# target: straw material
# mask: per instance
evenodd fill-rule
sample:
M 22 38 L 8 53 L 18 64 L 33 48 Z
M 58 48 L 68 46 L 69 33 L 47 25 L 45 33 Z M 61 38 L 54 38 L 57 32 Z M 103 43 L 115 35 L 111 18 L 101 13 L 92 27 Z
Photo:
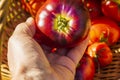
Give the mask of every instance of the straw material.
M 7 44 L 8 40 L 15 28 L 17 24 L 18 24 L 25 21 L 30 15 L 25 11 L 22 9 L 21 5 L 20 0 L 0 0 L 0 52 L 1 60 L 0 58 L 1 66 L 1 73 L 0 77 L 3 78 L 0 80 L 11 80 L 11 77 L 7 63 Z M 111 49 L 113 52 L 113 60 L 111 64 L 103 68 L 99 69 L 97 69 L 94 79 L 95 80 L 120 80 L 120 40 L 118 43 L 111 47 Z
M 7 63 L 7 44 L 8 40 L 15 28 L 17 24 L 18 24 L 25 21 L 30 15 L 22 9 L 21 5 L 20 0 L 0 0 L 0 49 L 1 47 L 0 52 L 1 60 L 0 58 L 1 62 L 0 60 L 1 64 L 1 79 L 4 80 L 10 80 L 11 78 Z

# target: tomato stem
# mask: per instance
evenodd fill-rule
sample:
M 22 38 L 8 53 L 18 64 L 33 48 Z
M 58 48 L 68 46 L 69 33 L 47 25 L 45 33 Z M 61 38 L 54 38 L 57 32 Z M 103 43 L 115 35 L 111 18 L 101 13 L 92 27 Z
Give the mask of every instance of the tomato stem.
M 68 33 L 69 29 L 68 22 L 70 21 L 60 15 L 58 17 L 57 15 L 56 23 L 56 27 L 55 28 L 58 32 L 67 33 Z
M 105 37 L 105 33 L 102 33 L 100 36 L 100 42 L 107 42 L 109 37 L 109 32 L 107 37 L 106 35 Z

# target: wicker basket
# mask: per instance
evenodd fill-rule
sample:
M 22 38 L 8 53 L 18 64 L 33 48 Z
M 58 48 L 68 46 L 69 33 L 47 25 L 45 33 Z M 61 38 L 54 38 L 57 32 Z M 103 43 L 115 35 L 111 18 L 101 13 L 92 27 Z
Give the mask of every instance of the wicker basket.
M 21 5 L 20 0 L 0 0 L 0 52 L 1 60 L 0 58 L 1 66 L 1 73 L 0 78 L 1 78 L 0 80 L 10 80 L 11 78 L 11 77 L 7 63 L 7 55 L 6 57 L 7 51 L 7 42 L 9 38 L 14 30 L 17 24 L 18 24 L 26 20 L 30 15 L 22 9 Z M 112 63 L 104 68 L 101 69 L 97 71 L 96 72 L 94 79 L 95 80 L 120 80 L 120 40 L 116 45 L 112 46 L 111 49 L 113 52 L 113 59 Z

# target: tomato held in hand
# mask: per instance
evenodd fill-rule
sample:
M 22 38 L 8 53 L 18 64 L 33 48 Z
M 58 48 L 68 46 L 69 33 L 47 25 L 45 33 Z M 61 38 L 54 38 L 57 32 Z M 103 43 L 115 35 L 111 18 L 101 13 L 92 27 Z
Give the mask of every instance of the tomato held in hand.
M 102 11 L 104 15 L 109 17 L 112 18 L 112 19 L 117 21 L 120 22 L 120 0 L 103 0 L 102 3 Z
M 43 5 L 46 0 L 21 0 L 22 5 L 24 9 L 28 12 L 34 17 L 36 14 L 39 8 Z
M 75 80 L 93 80 L 95 72 L 95 67 L 93 59 L 88 55 L 84 54 L 84 55 L 80 61 L 79 64 L 81 64 L 77 67 L 76 71 Z
M 82 41 L 87 37 L 89 31 L 90 23 L 89 15 L 85 7 L 81 5 L 79 0 L 73 1 L 75 0 L 48 0 L 39 10 L 36 16 L 36 23 L 37 27 L 41 33 L 40 35 L 44 35 L 40 38 L 40 41 L 43 37 L 42 43 L 49 45 L 47 46 L 62 47 L 71 47 L 76 45 Z
M 102 67 L 106 66 L 112 62 L 112 54 L 111 50 L 107 44 L 103 42 L 98 42 L 94 43 L 92 45 L 88 46 L 87 53 L 89 55 L 93 58 L 95 58 L 96 61 L 97 59 L 97 63 Z
M 90 44 L 94 43 L 95 42 L 105 42 L 110 46 L 114 44 L 118 41 L 120 34 L 120 29 L 118 25 L 113 21 L 106 17 L 100 17 L 102 18 L 98 18 L 94 20 L 93 19 L 92 25 L 90 29 L 90 34 L 89 32 L 90 38 Z

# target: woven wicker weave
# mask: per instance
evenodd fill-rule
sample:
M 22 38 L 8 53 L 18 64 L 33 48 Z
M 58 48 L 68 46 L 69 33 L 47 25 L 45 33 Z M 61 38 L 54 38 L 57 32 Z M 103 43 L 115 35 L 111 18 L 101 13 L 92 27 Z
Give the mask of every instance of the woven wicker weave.
M 1 66 L 1 76 L 0 74 L 1 80 L 10 80 L 11 78 L 7 63 L 7 55 L 6 57 L 7 51 L 7 42 L 9 38 L 14 30 L 17 24 L 18 24 L 26 20 L 30 15 L 22 9 L 21 5 L 20 0 L 0 0 L 0 52 L 1 60 L 0 58 Z M 111 49 L 113 52 L 113 59 L 112 63 L 104 68 L 103 68 L 99 70 L 97 70 L 95 75 L 94 80 L 120 80 L 120 40 L 116 45 L 112 46 Z
M 0 38 L 1 36 L 0 40 L 0 44 L 1 50 L 0 48 L 1 61 L 2 59 L 1 64 L 2 62 L 1 67 L 1 73 L 2 77 L 1 75 L 2 80 L 10 80 L 10 76 L 11 78 L 7 64 L 7 54 L 6 56 L 7 52 L 7 42 L 9 38 L 14 30 L 14 29 L 16 26 L 18 24 L 26 20 L 26 17 L 27 19 L 30 15 L 23 10 L 21 6 L 20 0 L 0 0 L 0 7 L 1 5 L 0 10 Z

